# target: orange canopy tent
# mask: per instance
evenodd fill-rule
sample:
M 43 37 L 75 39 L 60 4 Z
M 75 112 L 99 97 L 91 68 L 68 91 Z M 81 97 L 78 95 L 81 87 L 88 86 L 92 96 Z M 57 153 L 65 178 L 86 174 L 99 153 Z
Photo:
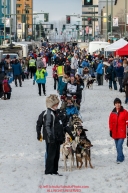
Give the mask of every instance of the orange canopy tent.
M 116 55 L 123 56 L 124 56 L 128 55 L 128 44 L 126 45 L 125 46 L 121 48 L 116 51 Z

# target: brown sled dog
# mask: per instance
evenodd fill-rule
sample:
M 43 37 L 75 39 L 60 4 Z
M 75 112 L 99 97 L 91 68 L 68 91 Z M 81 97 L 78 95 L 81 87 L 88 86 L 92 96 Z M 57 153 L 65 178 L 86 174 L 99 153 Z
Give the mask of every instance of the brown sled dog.
M 88 161 L 91 168 L 93 168 L 93 167 L 91 163 L 91 155 L 90 148 L 93 146 L 89 140 L 85 137 L 83 138 L 81 138 L 79 143 L 76 148 L 76 158 L 77 168 L 81 169 L 80 168 L 82 167 L 84 161 L 85 163 L 85 167 L 87 168 Z M 80 162 L 80 167 L 79 165 Z

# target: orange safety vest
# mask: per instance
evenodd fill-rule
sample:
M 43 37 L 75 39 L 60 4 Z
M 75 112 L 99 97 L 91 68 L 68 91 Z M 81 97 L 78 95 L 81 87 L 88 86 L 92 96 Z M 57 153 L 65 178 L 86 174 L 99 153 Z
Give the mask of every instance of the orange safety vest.
M 64 74 L 64 66 L 58 66 L 57 69 L 57 73 L 58 77 L 65 75 Z

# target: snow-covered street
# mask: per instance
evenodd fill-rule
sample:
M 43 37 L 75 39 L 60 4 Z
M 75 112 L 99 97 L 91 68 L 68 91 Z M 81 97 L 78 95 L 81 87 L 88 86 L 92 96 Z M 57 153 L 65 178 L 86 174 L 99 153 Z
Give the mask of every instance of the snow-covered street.
M 91 153 L 92 163 L 95 169 L 87 168 L 87 169 L 83 166 L 81 170 L 74 168 L 72 172 L 64 172 L 64 163 L 60 157 L 59 172 L 64 175 L 62 177 L 54 176 L 44 176 L 44 165 L 45 143 L 37 141 L 36 122 L 39 115 L 46 108 L 45 103 L 46 96 L 38 96 L 38 91 L 37 84 L 34 85 L 31 79 L 23 81 L 23 88 L 13 86 L 15 85 L 12 82 L 12 95 L 11 100 L 3 101 L 5 100 L 0 100 L 0 193 L 45 193 L 50 190 L 44 185 L 77 186 L 89 186 L 86 188 L 72 188 L 77 191 L 79 190 L 84 193 L 128 193 L 128 149 L 126 146 L 126 139 L 124 143 L 124 147 L 125 161 L 120 164 L 116 164 L 116 153 L 114 141 L 109 135 L 108 124 L 108 117 L 113 108 L 113 101 L 117 96 L 122 100 L 124 108 L 128 109 L 128 106 L 123 103 L 125 99 L 124 94 L 114 90 L 110 91 L 108 88 L 108 83 L 104 82 L 104 86 L 98 86 L 95 82 L 93 90 L 85 90 L 85 99 L 82 104 L 81 113 L 85 128 L 89 130 L 87 134 L 93 145 Z M 53 80 L 51 74 L 51 66 L 48 69 L 48 74 L 46 92 L 47 96 L 52 93 L 57 93 L 53 89 Z M 54 193 L 56 189 L 51 189 Z

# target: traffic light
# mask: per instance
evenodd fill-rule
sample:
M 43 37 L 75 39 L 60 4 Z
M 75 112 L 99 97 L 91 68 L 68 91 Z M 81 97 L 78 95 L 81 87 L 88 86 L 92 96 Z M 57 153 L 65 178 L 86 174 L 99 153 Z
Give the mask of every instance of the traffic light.
M 51 30 L 53 30 L 53 24 L 51 24 Z
M 65 30 L 65 26 L 64 24 L 62 29 Z
M 79 30 L 79 25 L 76 25 L 76 30 Z
M 26 21 L 26 15 L 24 14 L 22 14 L 22 23 L 25 23 Z
M 44 22 L 48 22 L 49 20 L 49 15 L 50 14 L 46 13 L 44 15 Z
M 88 18 L 88 25 L 92 25 L 92 18 Z
M 70 16 L 66 16 L 66 24 L 70 24 Z
M 84 5 L 93 5 L 93 0 L 84 0 Z
M 112 23 L 111 19 L 111 15 L 108 15 L 108 32 L 112 31 L 111 30 L 111 21 Z

